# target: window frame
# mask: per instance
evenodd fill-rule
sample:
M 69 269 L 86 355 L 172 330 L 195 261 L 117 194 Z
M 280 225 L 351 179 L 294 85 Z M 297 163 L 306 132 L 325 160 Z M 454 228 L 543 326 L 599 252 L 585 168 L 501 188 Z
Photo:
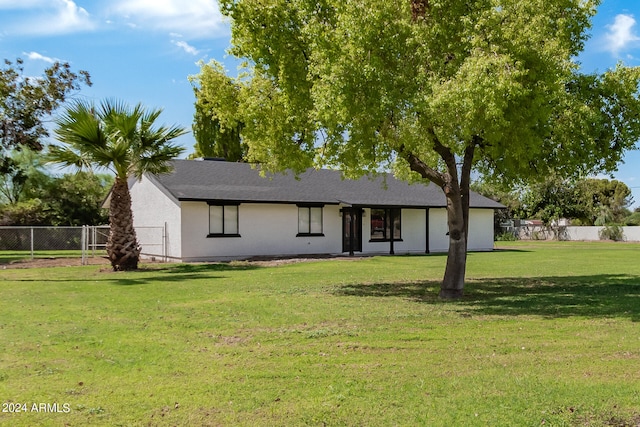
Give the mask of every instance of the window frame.
M 298 204 L 298 232 L 295 237 L 324 237 L 324 205 L 312 204 Z M 314 209 L 320 209 L 320 232 L 312 232 L 312 223 L 311 219 L 312 217 L 311 210 Z M 308 226 L 308 230 L 305 231 L 300 229 L 301 221 L 300 223 L 301 213 L 304 215 L 306 212 L 306 217 Z
M 402 236 L 402 208 L 370 208 L 369 217 L 370 215 L 370 238 L 369 242 L 375 243 L 378 242 L 390 242 L 391 238 L 387 235 L 387 231 L 389 228 L 390 211 L 394 211 L 393 220 L 398 223 L 398 233 L 399 237 L 393 237 L 393 242 L 399 242 L 403 241 Z M 374 220 L 374 216 L 377 216 L 377 212 L 374 215 L 374 211 L 382 211 L 384 213 L 382 217 L 383 225 L 382 230 L 383 234 L 381 238 L 373 236 L 374 228 L 372 222 Z M 393 229 L 393 223 L 390 228 Z
M 239 233 L 240 226 L 239 219 L 239 207 L 240 203 L 218 202 L 208 202 L 208 210 L 209 214 L 208 216 L 209 232 L 206 238 L 229 237 L 242 237 Z M 222 208 L 222 233 L 212 233 L 211 212 L 211 207 L 218 207 Z M 235 207 L 235 230 L 232 232 L 226 229 L 228 224 L 225 218 L 227 211 L 227 207 Z

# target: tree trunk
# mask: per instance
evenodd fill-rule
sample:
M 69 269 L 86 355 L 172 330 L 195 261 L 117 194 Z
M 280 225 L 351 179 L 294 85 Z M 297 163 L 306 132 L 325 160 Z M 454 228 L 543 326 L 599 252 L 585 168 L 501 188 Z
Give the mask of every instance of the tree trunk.
M 111 195 L 109 216 L 110 230 L 107 246 L 107 253 L 114 271 L 125 271 L 137 269 L 141 249 L 138 245 L 135 230 L 133 226 L 133 217 L 131 207 L 131 200 L 127 180 L 116 177 Z
M 444 161 L 447 167 L 447 173 L 440 172 L 430 167 L 413 154 L 405 152 L 402 146 L 400 152 L 408 162 L 412 170 L 441 187 L 445 194 L 447 202 L 447 216 L 449 243 L 447 262 L 439 296 L 444 299 L 457 299 L 463 296 L 466 271 L 469 213 L 469 198 L 470 176 L 476 146 L 482 142 L 481 138 L 475 136 L 470 144 L 466 147 L 459 181 L 458 168 L 455 156 L 449 148 L 442 145 L 432 131 L 430 135 L 434 145 L 434 149 Z
M 462 201 L 457 183 L 452 183 L 449 188 L 445 188 L 445 193 L 447 197 L 447 216 L 449 240 L 449 245 L 448 254 L 445 272 L 439 296 L 444 299 L 455 299 L 463 296 L 466 267 L 467 240 L 466 235 L 466 228 Z

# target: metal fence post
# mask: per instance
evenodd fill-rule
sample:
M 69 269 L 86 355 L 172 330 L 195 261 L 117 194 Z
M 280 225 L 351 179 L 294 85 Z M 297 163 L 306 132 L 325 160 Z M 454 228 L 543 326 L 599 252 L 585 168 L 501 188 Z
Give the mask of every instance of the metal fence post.
M 34 230 L 33 226 L 31 227 L 30 228 L 30 248 L 31 260 L 34 260 Z
M 87 242 L 87 228 L 84 224 L 82 227 L 81 234 L 81 265 L 86 265 L 87 263 L 86 258 L 87 260 L 87 249 L 88 251 Z

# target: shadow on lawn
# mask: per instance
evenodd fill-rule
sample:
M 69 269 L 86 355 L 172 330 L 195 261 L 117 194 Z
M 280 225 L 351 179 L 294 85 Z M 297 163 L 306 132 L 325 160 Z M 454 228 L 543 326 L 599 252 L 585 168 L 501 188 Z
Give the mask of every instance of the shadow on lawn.
M 169 273 L 178 273 L 182 274 L 187 273 L 192 273 L 196 274 L 210 272 L 240 271 L 251 270 L 262 268 L 261 266 L 245 262 L 232 262 L 228 263 L 187 263 L 174 265 L 161 269 Z
M 98 276 L 91 277 L 90 281 L 115 286 L 133 286 L 148 285 L 154 283 L 176 283 L 185 282 L 193 280 L 206 280 L 223 279 L 227 277 L 220 273 L 235 271 L 252 270 L 262 267 L 245 263 L 224 263 L 204 264 L 181 264 L 158 267 L 148 267 L 143 265 L 137 270 L 122 272 L 115 272 L 110 268 L 102 268 Z M 72 279 L 67 278 L 61 279 L 54 279 L 30 278 L 28 279 L 11 279 L 20 282 L 42 282 L 44 279 L 47 283 L 62 282 L 87 282 L 86 278 Z
M 239 271 L 256 269 L 261 267 L 243 263 L 204 263 L 200 264 L 183 264 L 173 265 L 161 268 L 156 268 L 148 269 L 142 268 L 138 270 L 125 273 L 124 274 L 135 276 L 139 273 L 159 273 L 161 275 L 136 278 L 136 277 L 119 278 L 117 273 L 111 278 L 113 285 L 122 286 L 143 285 L 158 282 L 162 283 L 181 282 L 192 280 L 201 280 L 222 279 L 227 276 L 206 273 L 221 273 L 231 271 Z
M 463 299 L 455 301 L 443 301 L 438 298 L 439 282 L 432 281 L 409 283 L 388 283 L 349 285 L 342 286 L 335 293 L 339 295 L 370 297 L 403 297 L 419 302 L 431 304 L 447 304 L 458 305 L 465 314 L 518 316 L 519 315 L 538 315 L 552 318 L 576 316 L 595 317 L 629 317 L 634 321 L 640 321 L 640 277 L 625 275 L 591 275 L 588 276 L 484 279 L 468 280 Z
M 98 277 L 93 277 L 88 280 L 84 278 L 72 279 L 67 278 L 59 279 L 34 278 L 24 279 L 11 279 L 11 281 L 19 282 L 52 283 L 63 283 L 76 282 L 85 283 L 89 282 L 99 284 L 104 284 L 114 286 L 131 286 L 148 285 L 154 283 L 177 283 L 192 280 L 198 280 L 223 279 L 227 277 L 220 275 L 184 274 L 177 274 L 169 277 L 165 274 L 150 276 L 145 276 L 135 277 L 139 273 L 148 273 L 150 271 L 138 270 L 134 272 L 108 272 L 112 275 L 106 275 Z M 121 276 L 126 274 L 128 277 Z
M 114 277 L 108 279 L 113 281 L 113 285 L 120 286 L 145 285 L 155 282 L 168 283 L 182 282 L 192 280 L 201 280 L 222 279 L 226 277 L 218 274 L 206 274 L 209 273 L 221 273 L 231 271 L 235 271 L 252 270 L 261 267 L 245 263 L 204 263 L 200 264 L 183 264 L 173 265 L 161 268 L 152 268 L 148 269 L 144 268 L 134 271 L 123 273 L 134 276 L 139 273 L 162 273 L 157 276 L 142 277 L 138 278 L 134 277 L 120 278 L 116 272 Z

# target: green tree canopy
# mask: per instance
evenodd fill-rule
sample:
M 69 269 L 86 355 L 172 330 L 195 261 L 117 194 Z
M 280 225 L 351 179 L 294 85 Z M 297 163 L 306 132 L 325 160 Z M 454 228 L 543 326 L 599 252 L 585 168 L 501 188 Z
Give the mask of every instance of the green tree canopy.
M 540 219 L 547 225 L 561 218 L 572 219 L 574 224 L 587 225 L 602 225 L 612 223 L 622 223 L 631 214 L 627 208 L 633 201 L 629 187 L 622 182 L 614 180 L 590 178 L 580 179 L 565 179 L 552 174 L 541 181 L 535 181 L 529 184 L 515 188 L 507 188 L 498 184 L 485 181 L 480 181 L 473 184 L 474 190 L 505 205 L 507 209 L 505 213 L 508 218 L 529 219 Z
M 82 83 L 91 86 L 90 74 L 86 71 L 72 72 L 69 63 L 56 62 L 45 70 L 42 77 L 32 77 L 24 76 L 23 62 L 20 58 L 14 63 L 4 60 L 6 68 L 0 70 L 0 148 L 1 152 L 14 148 L 26 147 L 38 152 L 43 148 L 42 138 L 48 136 L 48 132 L 43 121 L 68 99 L 69 95 L 80 89 Z
M 633 203 L 632 193 L 629 187 L 622 182 L 616 180 L 600 179 L 587 179 L 578 183 L 578 187 L 580 192 L 583 205 L 583 211 L 589 223 L 595 224 L 602 211 L 603 207 L 609 213 L 610 217 L 609 222 L 620 223 L 629 215 L 628 207 Z
M 218 106 L 220 96 L 224 99 L 225 105 L 237 105 L 239 100 L 239 86 L 234 84 L 233 80 L 227 77 L 221 65 L 214 60 L 206 64 L 200 62 L 201 70 L 199 74 L 190 77 L 196 97 L 194 121 L 192 128 L 196 142 L 193 158 L 202 157 L 220 157 L 232 162 L 242 161 L 246 153 L 246 146 L 242 143 L 241 134 L 243 123 L 237 120 L 237 114 L 223 115 L 218 114 L 224 110 Z
M 402 175 L 413 173 L 442 187 L 447 198 L 449 253 L 440 295 L 450 299 L 463 294 L 466 259 L 470 178 L 473 168 L 486 176 L 510 182 L 525 182 L 554 172 L 563 178 L 613 170 L 627 149 L 633 148 L 640 135 L 639 69 L 620 66 L 600 74 L 581 73 L 576 58 L 583 48 L 598 0 L 452 0 L 360 1 L 328 0 L 220 0 L 222 13 L 231 19 L 232 53 L 252 65 L 248 75 L 233 79 L 239 88 L 239 101 L 228 101 L 225 90 L 215 91 L 219 117 L 243 123 L 242 140 L 248 147 L 248 158 L 271 170 L 293 169 L 296 173 L 310 166 L 340 167 L 350 177 L 376 172 L 393 164 Z
M 69 173 L 59 177 L 44 175 L 32 183 L 30 177 L 27 181 L 29 187 L 16 203 L 0 205 L 0 225 L 15 226 L 21 225 L 38 226 L 65 226 L 102 225 L 107 223 L 108 217 L 106 210 L 101 207 L 106 197 L 113 179 L 110 175 L 97 175 L 90 172 Z
M 33 198 L 37 196 L 38 189 L 42 188 L 50 179 L 46 172 L 40 155 L 29 148 L 23 148 L 20 150 L 14 149 L 6 153 L 4 161 L 5 169 L 3 174 L 0 174 L 0 204 L 8 204 L 13 205 L 18 203 L 23 199 Z
M 585 201 L 578 183 L 574 180 L 562 178 L 554 174 L 552 174 L 543 181 L 533 183 L 525 188 L 520 194 L 520 200 L 521 204 L 518 213 L 518 217 L 525 219 L 530 219 L 534 218 L 542 220 L 544 224 L 548 225 L 561 218 L 585 219 L 587 215 L 584 209 L 585 205 Z
M 80 171 L 76 173 L 68 173 L 58 177 L 54 177 L 50 182 L 46 191 L 41 197 L 47 207 L 48 224 L 58 226 L 104 225 L 108 223 L 108 212 L 102 206 L 113 183 L 113 176 L 105 174 L 97 174 L 87 171 Z

